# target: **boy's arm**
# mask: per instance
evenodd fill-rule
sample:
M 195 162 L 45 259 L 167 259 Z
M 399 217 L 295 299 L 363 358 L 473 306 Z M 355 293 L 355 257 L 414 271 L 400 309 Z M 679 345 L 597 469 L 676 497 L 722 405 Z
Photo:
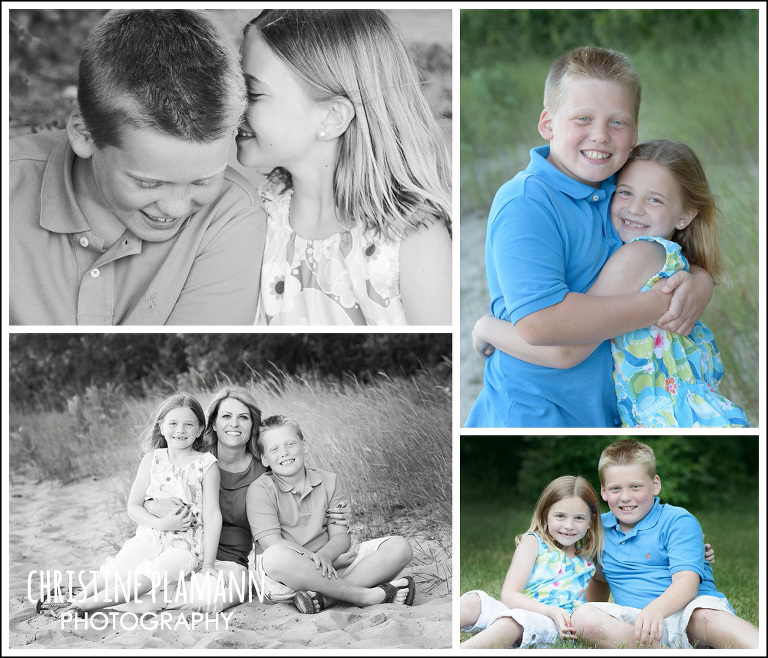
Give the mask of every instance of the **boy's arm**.
M 658 597 L 645 606 L 636 617 L 635 624 L 635 642 L 643 646 L 649 646 L 661 640 L 664 629 L 664 619 L 685 607 L 696 595 L 700 581 L 699 575 L 692 571 L 679 571 L 671 575 L 672 584 Z
M 211 463 L 203 479 L 203 570 L 213 569 L 216 560 L 222 525 L 222 517 L 219 504 L 220 490 L 220 473 L 217 463 Z
M 690 274 L 683 271 L 678 272 L 667 280 L 662 288 L 663 292 L 674 291 L 668 312 L 658 319 L 655 324 L 661 329 L 686 336 L 691 333 L 696 322 L 702 315 L 711 298 L 714 284 L 710 274 L 698 265 L 690 265 Z

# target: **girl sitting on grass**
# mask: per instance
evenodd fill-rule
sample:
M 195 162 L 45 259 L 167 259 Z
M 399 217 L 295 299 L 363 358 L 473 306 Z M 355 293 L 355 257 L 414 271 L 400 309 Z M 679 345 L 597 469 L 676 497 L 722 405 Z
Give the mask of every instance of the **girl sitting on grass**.
M 179 393 L 163 402 L 140 436 L 141 452 L 144 456 L 129 495 L 127 510 L 129 517 L 139 524 L 135 536 L 124 545 L 115 557 L 109 557 L 96 575 L 80 593 L 69 600 L 56 602 L 51 598 L 40 599 L 36 607 L 38 614 L 47 611 L 53 616 L 65 620 L 81 617 L 86 613 L 117 605 L 182 579 L 184 575 L 200 569 L 202 574 L 218 575 L 214 566 L 222 523 L 219 505 L 219 470 L 214 456 L 208 452 L 202 452 L 205 415 L 199 402 L 191 395 Z M 156 517 L 144 508 L 145 500 L 151 498 L 161 499 L 174 498 L 182 502 L 164 517 Z M 191 521 L 185 530 L 170 530 L 179 527 L 179 518 L 191 514 Z
M 688 267 L 689 261 L 706 269 L 716 282 L 723 277 L 716 235 L 717 205 L 697 156 L 687 145 L 669 140 L 652 140 L 636 145 L 619 174 L 610 212 L 613 225 L 625 245 L 610 258 L 588 293 L 594 295 L 618 295 L 648 290 L 658 281 Z M 687 337 L 651 326 L 613 338 L 611 345 L 618 410 L 623 427 L 749 427 L 744 410 L 716 392 L 723 375 L 723 365 L 712 331 L 700 321 Z M 485 315 L 476 323 L 473 339 L 476 351 L 485 357 L 496 347 L 513 356 L 534 364 L 556 368 L 571 368 L 589 356 L 599 344 L 555 347 L 532 346 L 523 341 L 511 323 Z
M 241 51 L 250 102 L 236 140 L 238 162 L 270 174 L 261 192 L 268 216 L 257 324 L 364 325 L 451 324 L 450 160 L 442 135 L 405 48 L 386 15 L 381 10 L 284 10 L 266 10 L 247 25 Z
M 551 646 L 558 638 L 575 639 L 575 631 L 570 625 L 570 615 L 577 604 L 586 602 L 585 593 L 588 582 L 596 570 L 595 560 L 602 551 L 603 535 L 598 497 L 594 489 L 586 479 L 578 476 L 562 476 L 549 483 L 539 497 L 529 529 L 516 537 L 516 548 L 501 590 L 501 602 L 476 589 L 462 595 L 460 603 L 460 623 L 462 632 L 479 632 L 461 644 L 463 649 L 530 648 Z

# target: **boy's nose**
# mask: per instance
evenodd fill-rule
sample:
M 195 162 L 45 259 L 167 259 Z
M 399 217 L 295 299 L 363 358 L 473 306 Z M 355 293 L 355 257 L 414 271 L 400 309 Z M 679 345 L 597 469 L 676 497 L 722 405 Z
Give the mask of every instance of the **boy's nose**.
M 175 218 L 179 218 L 190 214 L 192 204 L 190 198 L 185 195 L 176 195 L 178 196 L 167 197 L 157 201 L 156 205 L 164 217 Z

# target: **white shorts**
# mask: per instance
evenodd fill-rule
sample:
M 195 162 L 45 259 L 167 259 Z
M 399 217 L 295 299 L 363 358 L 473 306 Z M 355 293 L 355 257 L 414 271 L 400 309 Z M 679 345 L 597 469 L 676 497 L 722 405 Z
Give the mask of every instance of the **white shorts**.
M 552 619 L 539 613 L 518 609 L 509 609 L 501 602 L 491 597 L 483 591 L 475 590 L 462 595 L 462 599 L 474 594 L 478 595 L 481 605 L 481 611 L 478 619 L 473 626 L 462 628 L 462 632 L 472 633 L 483 630 L 500 618 L 505 617 L 511 617 L 523 627 L 523 636 L 518 648 L 542 648 L 551 646 L 560 638 L 557 626 Z
M 685 608 L 664 619 L 664 630 L 661 642 L 664 647 L 689 649 L 693 648 L 688 639 L 686 630 L 691 616 L 695 609 L 701 608 L 720 610 L 736 615 L 727 599 L 714 596 L 697 596 Z M 601 602 L 583 604 L 597 607 L 611 616 L 633 626 L 640 609 L 611 603 Z
M 257 587 L 262 588 L 262 594 L 265 601 L 272 603 L 291 600 L 296 592 L 286 585 L 269 577 L 263 569 L 263 554 L 256 554 L 255 567 Z M 383 542 L 390 538 L 388 536 L 362 542 L 359 546 L 357 555 L 351 564 L 335 571 L 340 578 L 352 571 L 362 560 L 377 551 Z

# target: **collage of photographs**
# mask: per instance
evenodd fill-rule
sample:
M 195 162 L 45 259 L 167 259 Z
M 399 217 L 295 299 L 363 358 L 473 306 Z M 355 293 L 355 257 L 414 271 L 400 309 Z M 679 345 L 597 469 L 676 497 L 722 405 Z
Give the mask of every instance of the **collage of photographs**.
M 654 3 L 575 9 L 560 3 L 381 3 L 231 7 L 103 3 L 104 9 L 10 2 L 2 4 L 4 100 L 2 226 L 3 602 L 2 655 L 179 654 L 458 655 L 460 650 L 541 649 L 560 654 L 649 649 L 668 654 L 706 648 L 722 655 L 766 655 L 766 588 L 765 279 L 765 3 L 664 7 Z

